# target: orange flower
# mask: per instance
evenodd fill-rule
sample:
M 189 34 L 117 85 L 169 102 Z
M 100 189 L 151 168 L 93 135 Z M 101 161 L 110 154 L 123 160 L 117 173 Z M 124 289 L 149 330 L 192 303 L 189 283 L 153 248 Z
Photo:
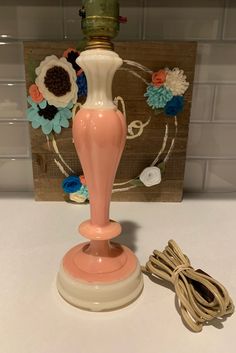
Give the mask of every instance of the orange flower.
M 82 185 L 86 185 L 86 182 L 85 177 L 86 176 L 82 175 L 79 177 L 82 184 Z
M 159 72 L 154 72 L 152 76 L 152 82 L 154 86 L 158 87 L 162 86 L 166 79 L 167 73 L 166 71 L 162 69 L 162 70 L 157 71 Z
M 32 84 L 29 88 L 29 93 L 32 99 L 35 103 L 39 103 L 44 99 L 42 94 L 39 90 L 37 85 L 36 84 Z

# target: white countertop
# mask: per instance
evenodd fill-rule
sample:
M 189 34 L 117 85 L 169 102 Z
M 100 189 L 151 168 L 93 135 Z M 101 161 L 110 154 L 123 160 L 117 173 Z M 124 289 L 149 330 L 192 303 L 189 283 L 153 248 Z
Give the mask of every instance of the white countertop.
M 1 281 L 0 298 L 0 353 L 7 353 L 179 353 L 234 353 L 236 349 L 235 337 L 236 331 L 236 313 L 217 327 L 210 325 L 204 327 L 202 333 L 192 333 L 183 324 L 176 310 L 174 293 L 169 289 L 154 283 L 145 276 L 145 288 L 140 298 L 128 307 L 114 312 L 98 313 L 86 312 L 69 305 L 60 297 L 55 286 L 55 279 L 61 259 L 68 249 L 84 239 L 77 234 L 78 223 L 88 218 L 88 206 L 54 202 L 35 202 L 30 194 L 0 194 L 0 277 Z M 162 251 L 169 239 L 173 238 L 190 258 L 193 266 L 204 270 L 224 284 L 236 303 L 236 194 L 222 195 L 190 195 L 181 203 L 113 203 L 111 207 L 111 218 L 122 222 L 124 233 L 119 239 L 135 251 L 141 263 L 145 264 L 149 256 L 155 248 Z

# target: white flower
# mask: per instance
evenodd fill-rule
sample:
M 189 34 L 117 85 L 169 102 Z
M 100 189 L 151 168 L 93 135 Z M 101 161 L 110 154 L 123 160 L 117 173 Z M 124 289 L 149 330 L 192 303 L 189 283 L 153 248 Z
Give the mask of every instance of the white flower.
M 143 170 L 144 171 L 140 174 L 139 178 L 144 185 L 148 187 L 150 187 L 159 184 L 161 181 L 161 172 L 159 168 L 157 167 L 148 167 Z
M 189 86 L 189 84 L 186 80 L 186 76 L 184 75 L 184 71 L 179 69 L 180 68 L 175 68 L 172 70 L 167 69 L 167 73 L 166 80 L 164 84 L 164 86 L 170 90 L 174 96 L 179 95 L 183 95 L 186 91 Z
M 77 100 L 77 96 L 78 88 L 76 82 L 76 73 L 71 64 L 64 57 L 60 59 L 54 55 L 46 57 L 35 70 L 37 77 L 35 82 L 46 101 L 47 100 L 49 104 L 58 107 L 65 107 L 71 102 L 75 104 Z
M 70 200 L 75 202 L 78 203 L 83 203 L 87 200 L 85 196 L 78 192 L 73 192 L 75 193 L 70 193 L 69 196 Z

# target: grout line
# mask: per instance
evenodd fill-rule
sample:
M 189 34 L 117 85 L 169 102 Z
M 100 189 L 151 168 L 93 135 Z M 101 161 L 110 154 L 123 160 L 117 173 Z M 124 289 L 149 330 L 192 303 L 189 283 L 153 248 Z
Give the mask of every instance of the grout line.
M 60 0 L 61 13 L 62 29 L 62 40 L 68 39 L 67 38 L 67 36 L 65 34 L 65 18 L 64 14 L 65 16 L 64 9 L 64 0 Z
M 189 160 L 221 160 L 236 161 L 236 155 L 235 157 L 221 156 L 214 157 L 206 156 L 197 156 L 187 155 L 186 159 Z
M 225 120 L 227 121 L 222 120 L 206 121 L 194 120 L 196 121 L 191 121 L 189 125 L 208 125 L 206 124 L 213 125 L 236 125 L 236 121 L 232 120 L 233 121 L 229 121 Z
M 28 156 L 29 157 L 23 156 L 13 156 L 9 157 L 3 156 L 0 155 L 0 160 L 27 160 L 32 161 L 32 157 Z
M 146 15 L 147 1 L 149 0 L 142 0 L 143 6 L 143 11 L 142 26 L 142 34 L 141 38 L 142 40 L 146 40 Z
M 16 120 L 15 118 L 15 120 L 9 119 L 0 119 L 0 127 L 2 123 L 3 124 L 4 124 L 8 123 L 8 125 L 12 125 L 16 124 L 27 125 L 26 123 L 28 123 L 28 120 L 26 119 L 20 119 Z
M 228 14 L 229 2 L 230 1 L 226 0 L 224 2 L 224 8 L 222 20 L 221 36 L 221 40 L 225 41 L 225 36 L 226 26 L 227 18 Z
M 206 160 L 204 162 L 204 168 L 205 168 L 203 177 L 202 186 L 202 191 L 205 192 L 206 192 L 206 181 L 209 170 L 209 162 L 210 161 Z
M 213 96 L 212 105 L 211 109 L 210 122 L 215 122 L 216 105 L 216 100 L 218 91 L 217 89 L 217 85 L 214 85 Z
M 8 86 L 15 85 L 26 84 L 26 81 L 22 79 L 16 80 L 9 80 L 11 79 L 7 80 L 6 79 L 4 80 L 0 79 L 0 85 L 4 85 Z

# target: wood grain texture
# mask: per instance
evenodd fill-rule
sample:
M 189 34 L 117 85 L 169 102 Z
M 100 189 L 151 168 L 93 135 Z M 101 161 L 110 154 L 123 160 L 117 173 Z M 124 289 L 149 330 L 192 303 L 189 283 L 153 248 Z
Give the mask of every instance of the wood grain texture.
M 184 70 L 190 85 L 185 95 L 185 104 L 184 111 L 178 115 L 178 132 L 174 147 L 162 178 L 161 184 L 149 188 L 142 186 L 123 192 L 113 194 L 112 200 L 121 201 L 171 201 L 176 202 L 182 200 L 184 171 L 185 165 L 189 120 L 191 105 L 196 53 L 196 42 L 145 42 L 125 42 L 115 43 L 115 50 L 123 59 L 132 60 L 138 62 L 154 71 L 167 67 L 171 68 L 178 67 Z M 144 168 L 149 166 L 155 158 L 162 146 L 166 123 L 168 123 L 169 135 L 166 148 L 161 158 L 164 159 L 175 133 L 174 119 L 167 117 L 163 114 L 155 116 L 152 109 L 148 106 L 143 96 L 146 90 L 145 83 L 128 72 L 119 70 L 116 74 L 113 85 L 113 96 L 122 96 L 125 100 L 128 124 L 134 120 L 140 120 L 145 123 L 151 115 L 151 123 L 145 128 L 143 133 L 140 137 L 133 140 L 127 140 L 126 145 L 116 177 L 116 182 L 122 182 L 138 176 Z M 35 200 L 64 200 L 65 196 L 60 185 L 64 177 L 55 164 L 54 159 L 58 157 L 53 150 L 51 144 L 49 149 L 45 136 L 41 131 L 30 128 L 35 192 Z M 27 88 L 33 83 L 30 72 L 32 67 L 36 68 L 45 57 L 53 54 L 61 57 L 64 50 L 70 47 L 76 47 L 76 42 L 62 41 L 60 42 L 24 42 L 24 48 Z M 65 160 L 78 175 L 83 173 L 72 140 L 71 126 L 67 129 L 62 129 L 61 134 L 55 136 L 59 150 Z M 150 83 L 151 75 L 138 69 L 132 68 Z M 124 63 L 124 68 L 131 68 Z

